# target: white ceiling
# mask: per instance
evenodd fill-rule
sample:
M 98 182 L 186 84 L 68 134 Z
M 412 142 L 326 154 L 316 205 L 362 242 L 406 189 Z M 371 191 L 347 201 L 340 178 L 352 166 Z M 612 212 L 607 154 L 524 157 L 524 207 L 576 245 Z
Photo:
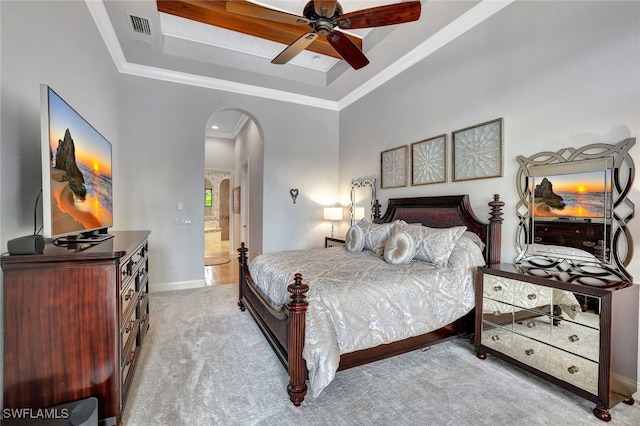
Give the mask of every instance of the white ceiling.
M 422 0 L 422 13 L 419 21 L 392 26 L 350 32 L 363 38 L 363 51 L 371 63 L 356 72 L 343 61 L 307 51 L 303 52 L 287 64 L 279 65 L 269 63 L 286 45 L 281 44 L 187 20 L 158 12 L 155 0 L 85 0 L 95 22 L 120 72 L 171 81 L 336 110 L 343 108 L 438 49 L 509 4 L 515 0 Z M 207 134 L 211 136 L 234 138 L 247 117 L 240 114 L 228 111 L 220 114 L 219 131 L 214 133 L 209 122 Z M 300 15 L 308 0 L 263 0 L 255 2 L 268 7 Z M 385 4 L 397 3 L 402 0 L 340 0 L 344 13 Z M 150 35 L 133 32 L 131 24 L 131 15 L 148 20 Z

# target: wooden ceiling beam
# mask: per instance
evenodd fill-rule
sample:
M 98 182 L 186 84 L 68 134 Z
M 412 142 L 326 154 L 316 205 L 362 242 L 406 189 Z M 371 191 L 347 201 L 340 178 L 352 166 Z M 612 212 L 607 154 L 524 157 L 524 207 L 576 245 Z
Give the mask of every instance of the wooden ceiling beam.
M 254 36 L 288 45 L 295 41 L 302 35 L 310 31 L 310 27 L 303 25 L 294 25 L 252 18 L 226 12 L 226 0 L 212 0 L 208 1 L 196 0 L 157 0 L 158 11 L 187 19 Z M 340 55 L 334 50 L 324 37 L 319 37 L 306 49 L 314 52 L 340 59 Z M 350 35 L 344 34 L 350 39 L 362 50 L 362 39 Z

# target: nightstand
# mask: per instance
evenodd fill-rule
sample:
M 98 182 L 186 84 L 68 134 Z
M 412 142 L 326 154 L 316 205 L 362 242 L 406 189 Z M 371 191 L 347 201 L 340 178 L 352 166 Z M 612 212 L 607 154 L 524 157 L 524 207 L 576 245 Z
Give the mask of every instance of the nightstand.
M 344 237 L 325 237 L 325 248 L 332 247 L 340 246 L 344 246 L 345 245 L 345 241 Z
M 595 403 L 594 415 L 605 422 L 611 420 L 609 409 L 621 402 L 633 404 L 632 396 L 637 390 L 638 308 L 639 286 L 628 282 L 598 283 L 592 280 L 593 286 L 580 283 L 580 278 L 564 280 L 558 275 L 543 276 L 528 274 L 526 269 L 514 264 L 501 264 L 478 268 L 478 278 L 476 286 L 476 309 L 475 342 L 478 357 L 482 359 L 489 353 Z

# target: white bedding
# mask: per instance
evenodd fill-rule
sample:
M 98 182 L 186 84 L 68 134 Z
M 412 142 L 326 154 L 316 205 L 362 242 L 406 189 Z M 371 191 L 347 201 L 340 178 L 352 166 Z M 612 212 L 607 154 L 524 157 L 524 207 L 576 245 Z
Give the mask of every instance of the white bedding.
M 251 262 L 249 269 L 255 283 L 277 309 L 289 301 L 288 285 L 292 283 L 294 274 L 299 272 L 310 289 L 307 295 L 308 306 L 303 354 L 309 373 L 309 395 L 315 398 L 333 379 L 338 367 L 340 354 L 356 351 L 430 332 L 452 322 L 468 313 L 474 306 L 474 282 L 476 267 L 484 265 L 481 251 L 476 245 L 462 238 L 451 255 L 447 268 L 438 268 L 428 263 L 415 260 L 405 265 L 391 265 L 369 251 L 351 253 L 340 247 L 291 251 L 259 255 Z

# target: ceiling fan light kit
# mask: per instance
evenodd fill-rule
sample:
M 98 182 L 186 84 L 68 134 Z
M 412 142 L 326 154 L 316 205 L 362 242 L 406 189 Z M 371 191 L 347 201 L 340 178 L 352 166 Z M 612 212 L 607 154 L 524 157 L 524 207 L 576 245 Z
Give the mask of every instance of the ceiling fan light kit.
M 419 20 L 421 12 L 421 1 L 411 1 L 368 8 L 344 14 L 341 5 L 335 0 L 312 0 L 307 3 L 303 11 L 303 17 L 269 8 L 244 0 L 228 0 L 225 7 L 228 12 L 260 19 L 284 23 L 309 26 L 313 31 L 303 34 L 280 53 L 277 57 L 271 61 L 275 64 L 284 64 L 304 50 L 320 36 L 326 37 L 327 41 L 336 52 L 354 69 L 358 69 L 368 64 L 368 60 L 357 45 L 335 28 L 344 29 L 358 29 L 400 24 Z

